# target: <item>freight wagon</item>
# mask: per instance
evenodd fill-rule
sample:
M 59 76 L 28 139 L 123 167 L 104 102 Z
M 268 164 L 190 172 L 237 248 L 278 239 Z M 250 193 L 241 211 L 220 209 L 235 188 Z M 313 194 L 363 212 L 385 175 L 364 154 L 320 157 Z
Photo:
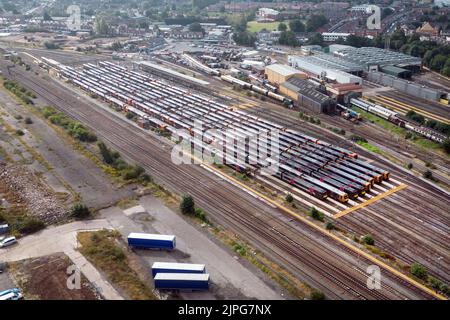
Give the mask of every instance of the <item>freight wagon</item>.
M 187 290 L 191 291 L 198 290 L 209 290 L 209 274 L 201 273 L 203 274 L 185 273 L 158 273 L 154 278 L 154 284 L 156 289 L 177 290 Z
M 171 250 L 175 249 L 176 243 L 176 236 L 172 235 L 150 234 L 142 233 L 130 233 L 128 236 L 128 245 L 133 248 L 152 249 L 160 249 Z
M 153 277 L 160 273 L 194 273 L 201 274 L 206 272 L 205 264 L 197 264 L 181 263 L 159 262 L 154 262 L 151 269 Z

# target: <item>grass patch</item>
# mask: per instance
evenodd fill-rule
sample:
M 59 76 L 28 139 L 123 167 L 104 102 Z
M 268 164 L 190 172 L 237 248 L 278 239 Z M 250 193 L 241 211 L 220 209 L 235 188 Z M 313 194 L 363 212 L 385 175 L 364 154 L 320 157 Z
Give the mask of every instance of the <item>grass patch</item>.
M 77 238 L 81 246 L 78 250 L 100 270 L 105 273 L 109 280 L 119 287 L 133 300 L 153 300 L 157 299 L 153 293 L 152 289 L 141 280 L 138 275 L 130 266 L 130 262 L 125 250 L 119 242 L 120 236 L 118 232 L 106 230 L 92 232 L 84 232 L 78 233 Z
M 135 196 L 119 200 L 115 205 L 122 209 L 126 209 L 130 208 L 139 204 L 139 200 Z
M 273 22 L 268 22 L 260 23 L 256 21 L 249 21 L 247 24 L 247 31 L 250 32 L 258 32 L 264 29 L 265 29 L 269 31 L 274 31 L 278 30 L 278 25 L 281 23 L 277 21 Z M 289 26 L 288 22 L 284 21 L 288 29 L 289 31 Z
M 357 141 L 356 143 L 364 148 L 369 151 L 375 153 L 380 154 L 382 153 L 380 149 L 372 145 L 367 142 L 361 141 Z
M 377 116 L 364 111 L 361 109 L 354 107 L 351 109 L 360 113 L 363 117 L 365 119 L 382 127 L 388 131 L 394 134 L 401 136 L 402 138 L 406 138 L 411 137 L 409 140 L 416 145 L 426 149 L 437 150 L 442 149 L 442 144 L 433 141 L 417 135 L 409 131 L 404 128 L 397 126 L 390 122 Z
M 29 215 L 24 207 L 19 205 L 15 205 L 8 208 L 4 208 L 0 207 L 0 223 L 8 223 L 11 229 L 11 233 L 16 236 L 25 235 L 33 233 L 45 228 L 45 224 L 40 220 L 36 218 Z

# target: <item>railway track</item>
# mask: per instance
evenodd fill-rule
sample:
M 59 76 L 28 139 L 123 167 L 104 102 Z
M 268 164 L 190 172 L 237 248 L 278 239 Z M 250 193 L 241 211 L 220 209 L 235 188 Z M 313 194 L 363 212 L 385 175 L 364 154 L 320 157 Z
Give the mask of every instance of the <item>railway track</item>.
M 361 235 L 371 233 L 377 237 L 377 245 L 387 252 L 392 252 L 396 258 L 408 263 L 414 262 L 416 256 L 425 262 L 431 274 L 442 278 L 442 274 L 448 274 L 438 269 L 448 270 L 444 262 L 448 260 L 448 249 L 447 253 L 447 259 L 438 263 L 429 259 L 429 255 L 440 256 L 435 249 L 445 250 L 450 240 L 449 231 L 450 220 L 446 209 L 450 205 L 448 197 L 438 196 L 434 192 L 430 197 L 430 188 L 422 183 L 417 183 L 415 178 L 413 182 L 410 177 L 405 177 L 403 173 L 387 163 L 383 163 L 396 179 L 410 186 L 401 196 L 395 195 L 359 211 L 339 220 L 339 225 L 349 232 Z M 265 111 L 266 116 L 290 128 L 301 130 L 301 126 L 297 121 L 291 120 L 284 114 L 274 111 L 267 112 L 261 108 L 256 107 L 253 113 L 261 114 Z M 383 216 L 391 222 L 394 230 L 386 229 L 386 221 L 372 218 L 371 212 L 376 208 L 378 212 L 383 212 Z M 323 139 L 328 138 L 318 129 L 314 129 L 311 125 L 311 132 Z M 402 253 L 402 248 L 406 244 L 414 255 Z M 369 158 L 371 155 L 362 151 L 357 152 Z M 343 147 L 350 149 L 350 144 L 344 142 Z M 418 224 L 417 220 L 426 221 L 426 225 Z M 447 276 L 443 280 L 450 281 Z M 394 149 L 395 143 L 390 143 Z M 416 209 L 411 213 L 411 208 Z M 252 109 L 247 111 L 252 113 Z M 380 134 L 380 139 L 384 139 Z M 422 239 L 420 241 L 414 239 Z
M 155 142 L 150 139 L 144 140 L 145 136 L 136 132 L 136 128 L 130 128 L 129 123 L 125 126 L 123 120 L 112 120 L 110 116 L 98 112 L 92 108 L 80 108 L 81 102 L 73 97 L 69 100 L 67 93 L 51 90 L 37 80 L 33 80 L 28 77 L 15 72 L 16 76 L 22 83 L 41 97 L 76 119 L 84 123 L 130 159 L 143 164 L 155 177 L 158 182 L 179 193 L 189 191 L 212 216 L 217 221 L 228 226 L 246 238 L 269 257 L 281 262 L 295 275 L 302 279 L 308 279 L 310 283 L 324 290 L 329 297 L 338 298 L 355 298 L 349 291 L 357 292 L 361 297 L 369 299 L 379 298 L 390 299 L 399 297 L 388 292 L 379 292 L 375 293 L 365 287 L 365 283 L 357 285 L 354 279 L 361 279 L 361 270 L 356 271 L 333 258 L 337 251 L 323 247 L 317 250 L 307 251 L 304 243 L 311 243 L 310 239 L 288 224 L 277 221 L 275 227 L 282 235 L 290 232 L 295 235 L 295 240 L 289 241 L 281 241 L 279 235 L 275 238 L 265 231 L 268 227 L 267 221 L 274 221 L 273 217 L 281 213 L 256 204 L 254 200 L 250 201 L 245 200 L 236 190 L 227 184 L 214 183 L 214 193 L 199 186 L 198 179 L 200 168 L 193 168 L 188 171 L 195 171 L 195 176 L 175 166 L 166 170 L 167 160 L 158 152 L 152 154 L 151 150 L 161 150 L 161 144 Z M 403 288 L 405 297 L 416 297 L 429 298 L 429 295 L 392 276 L 392 282 Z M 306 265 L 310 258 L 320 254 L 322 261 L 315 258 L 313 263 Z M 329 266 L 339 266 L 336 274 L 329 271 Z M 322 236 L 315 234 L 315 237 L 329 244 Z M 308 274 L 303 269 L 312 269 L 314 276 Z M 203 174 L 199 181 L 211 179 Z M 345 248 L 339 248 L 338 252 L 347 252 Z M 221 203 L 220 211 L 214 204 Z M 312 230 L 302 231 L 314 234 Z M 344 274 L 344 270 L 348 270 L 348 274 Z M 57 96 L 64 94 L 64 98 Z M 328 265 L 323 265 L 326 260 Z M 314 242 L 313 247 L 318 245 Z M 267 249 L 274 246 L 272 250 Z

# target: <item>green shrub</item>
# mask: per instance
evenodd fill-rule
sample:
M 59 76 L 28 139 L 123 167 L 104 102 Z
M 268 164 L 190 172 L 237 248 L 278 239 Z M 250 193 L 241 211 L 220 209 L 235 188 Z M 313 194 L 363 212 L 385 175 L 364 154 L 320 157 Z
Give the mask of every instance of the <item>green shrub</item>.
M 106 164 L 113 164 L 114 162 L 111 152 L 106 146 L 103 142 L 98 142 L 98 144 L 97 145 L 99 149 L 102 156 L 103 160 Z
M 15 131 L 16 135 L 21 136 L 23 136 L 25 133 L 20 129 L 18 129 Z
M 352 135 L 351 135 L 350 139 L 355 142 L 362 142 L 366 143 L 368 142 L 367 139 L 364 138 L 364 137 L 354 134 Z
M 75 203 L 72 208 L 71 212 L 72 216 L 76 218 L 81 219 L 89 217 L 91 213 L 90 210 L 85 204 L 81 203 Z
M 313 206 L 310 210 L 310 214 L 313 219 L 320 221 L 324 221 L 324 214 L 318 210 L 314 207 Z
M 375 243 L 374 239 L 373 239 L 372 235 L 368 234 L 366 234 L 362 239 L 363 242 L 368 245 L 374 245 Z
M 427 278 L 428 273 L 426 268 L 420 264 L 418 263 L 414 263 L 411 265 L 410 272 L 411 274 L 416 277 L 423 280 L 426 280 Z
M 432 179 L 433 177 L 433 175 L 431 171 L 429 170 L 428 170 L 423 173 L 423 177 L 427 179 Z
M 38 219 L 33 217 L 28 216 L 26 217 L 20 221 L 19 221 L 15 227 L 20 233 L 25 234 L 30 234 L 38 231 L 44 228 L 46 226 L 45 225 L 42 221 Z
M 285 199 L 288 203 L 292 203 L 294 200 L 293 196 L 289 193 L 289 194 L 286 195 Z
M 193 197 L 189 195 L 183 195 L 182 201 L 181 201 L 180 205 L 180 209 L 183 214 L 194 214 L 195 212 L 195 203 Z
M 33 122 L 31 118 L 30 117 L 26 117 L 24 121 L 26 125 L 27 124 L 33 124 Z
M 204 213 L 203 209 L 199 208 L 196 208 L 195 211 L 195 216 L 204 222 L 208 222 L 208 220 L 205 213 Z
M 333 230 L 334 228 L 334 224 L 331 222 L 327 222 L 325 226 L 326 229 L 329 230 Z
M 325 298 L 325 297 L 324 293 L 318 290 L 313 290 L 311 294 L 311 300 L 324 300 Z

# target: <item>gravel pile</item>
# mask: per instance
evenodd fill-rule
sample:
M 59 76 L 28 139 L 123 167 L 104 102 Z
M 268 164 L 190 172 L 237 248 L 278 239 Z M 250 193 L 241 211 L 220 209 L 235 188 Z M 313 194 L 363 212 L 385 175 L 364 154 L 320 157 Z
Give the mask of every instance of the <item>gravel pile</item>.
M 14 195 L 16 204 L 27 206 L 29 214 L 39 219 L 48 225 L 59 221 L 65 218 L 68 214 L 68 210 L 62 202 L 48 186 L 44 184 L 36 174 L 19 165 L 8 165 L 0 164 L 0 182 L 6 190 Z

